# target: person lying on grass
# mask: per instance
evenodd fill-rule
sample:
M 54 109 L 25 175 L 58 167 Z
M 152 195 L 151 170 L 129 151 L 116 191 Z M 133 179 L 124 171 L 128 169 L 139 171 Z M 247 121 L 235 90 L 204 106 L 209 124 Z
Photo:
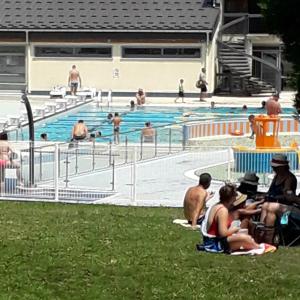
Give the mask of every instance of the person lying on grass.
M 231 227 L 232 219 L 229 213 L 229 209 L 233 204 L 237 196 L 236 186 L 231 184 L 227 184 L 221 188 L 219 192 L 220 202 L 210 207 L 205 214 L 205 218 L 202 224 L 201 229 L 203 236 L 204 247 L 206 251 L 231 253 L 229 252 L 242 249 L 245 250 L 259 249 L 260 247 L 249 234 L 239 233 L 239 227 Z

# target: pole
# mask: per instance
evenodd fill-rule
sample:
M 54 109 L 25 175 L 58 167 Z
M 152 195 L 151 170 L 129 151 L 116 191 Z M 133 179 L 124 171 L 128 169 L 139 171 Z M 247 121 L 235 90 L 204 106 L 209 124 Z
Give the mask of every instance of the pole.
M 59 150 L 57 142 L 55 145 L 54 160 L 54 194 L 54 199 L 55 201 L 59 201 Z
M 32 186 L 34 185 L 34 127 L 33 116 L 31 106 L 28 98 L 26 94 L 23 94 L 22 97 L 22 101 L 25 105 L 27 113 L 28 118 L 29 134 L 29 142 L 30 140 L 29 149 L 29 185 Z
M 133 154 L 132 171 L 132 204 L 134 205 L 138 204 L 136 202 L 137 190 L 136 192 L 137 178 L 137 165 L 136 167 L 137 160 L 136 151 L 136 147 L 134 147 L 133 150 Z
M 232 148 L 228 147 L 227 158 L 228 156 L 227 167 L 227 180 L 230 181 L 231 179 L 231 149 Z

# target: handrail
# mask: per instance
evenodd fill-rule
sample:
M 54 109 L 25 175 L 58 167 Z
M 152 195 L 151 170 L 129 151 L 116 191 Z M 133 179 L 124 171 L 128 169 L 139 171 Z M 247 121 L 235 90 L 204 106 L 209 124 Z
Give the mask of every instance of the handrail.
M 223 42 L 218 39 L 217 42 L 226 48 L 227 48 L 234 52 L 242 55 L 243 56 L 248 57 L 255 61 L 257 61 L 267 66 L 268 66 L 274 70 L 278 73 L 278 76 L 276 78 L 276 89 L 278 92 L 281 91 L 281 69 L 270 63 L 264 60 L 249 54 L 238 50 L 233 47 L 230 46 Z
M 251 18 L 251 14 L 247 14 L 245 15 L 240 17 L 230 22 L 225 24 L 220 28 L 217 40 L 218 43 L 234 52 L 242 55 L 243 56 L 250 58 L 255 61 L 257 61 L 263 64 L 264 65 L 268 66 L 277 72 L 278 76 L 276 76 L 276 89 L 278 92 L 281 91 L 281 69 L 274 65 L 266 61 L 254 56 L 244 52 L 238 50 L 228 45 L 221 40 L 221 35 L 224 30 L 233 26 L 247 19 Z M 254 17 L 257 17 L 256 13 Z
M 281 74 L 281 70 L 279 68 L 272 64 L 259 58 L 244 52 L 238 50 L 233 47 L 230 46 L 223 42 L 218 40 L 218 43 L 223 44 L 221 45 L 235 52 L 247 57 L 252 58 L 252 59 L 262 63 L 268 66 L 277 71 Z
M 219 34 L 223 32 L 226 29 L 233 26 L 234 25 L 239 23 L 249 18 L 248 17 L 248 16 L 245 15 L 245 16 L 240 17 L 223 25 L 220 29 L 219 32 Z

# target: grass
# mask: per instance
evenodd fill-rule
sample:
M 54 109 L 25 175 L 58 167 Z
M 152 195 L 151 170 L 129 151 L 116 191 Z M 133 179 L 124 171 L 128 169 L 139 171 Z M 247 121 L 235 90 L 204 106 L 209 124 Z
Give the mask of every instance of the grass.
M 147 208 L 29 203 L 0 202 L 1 239 L 0 266 L 0 299 L 162 299 L 300 299 L 299 283 L 300 261 L 300 248 L 280 249 L 275 253 L 256 257 L 236 257 L 219 254 L 209 254 L 195 251 L 195 245 L 200 239 L 199 232 L 189 230 L 171 223 L 173 218 L 183 218 L 181 209 L 159 208 Z

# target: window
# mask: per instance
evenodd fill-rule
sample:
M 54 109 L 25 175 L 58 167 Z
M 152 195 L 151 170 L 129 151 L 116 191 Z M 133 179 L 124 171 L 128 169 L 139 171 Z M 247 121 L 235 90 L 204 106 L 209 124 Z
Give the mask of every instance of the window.
M 112 51 L 111 47 L 42 47 L 39 46 L 35 47 L 35 56 L 38 57 L 112 57 Z
M 0 55 L 9 55 L 7 54 L 14 55 L 25 55 L 25 47 L 23 46 L 0 46 Z
M 193 58 L 200 58 L 200 48 L 164 48 L 163 51 L 164 56 L 167 57 L 176 57 Z
M 164 48 L 154 47 L 145 48 L 139 47 L 123 47 L 122 52 L 122 57 L 125 58 L 195 58 L 197 59 L 201 57 L 201 48 L 178 47 L 162 47 Z

